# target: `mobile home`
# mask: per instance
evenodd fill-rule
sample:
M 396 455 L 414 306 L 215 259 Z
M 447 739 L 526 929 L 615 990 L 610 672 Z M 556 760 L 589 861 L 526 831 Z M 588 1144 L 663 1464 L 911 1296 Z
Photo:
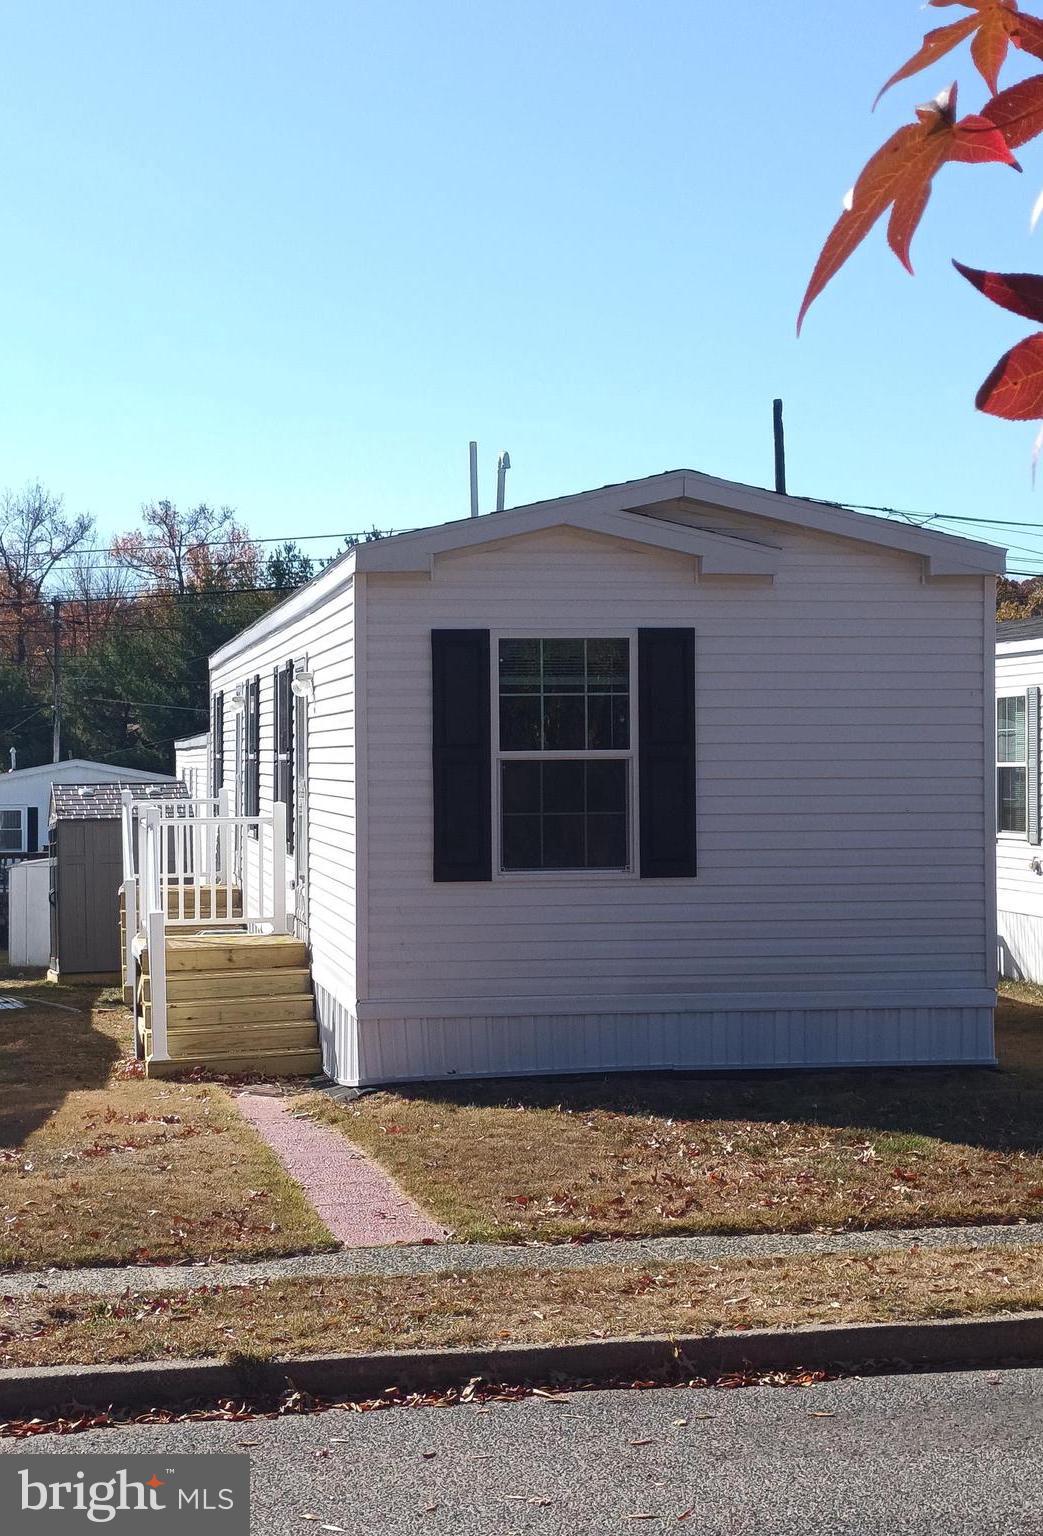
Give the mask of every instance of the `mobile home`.
M 343 1084 L 535 1073 L 992 1062 L 996 974 L 993 749 L 994 576 L 1004 568 L 1001 549 L 840 508 L 680 471 L 374 541 L 349 552 L 211 657 L 210 790 L 246 834 L 235 845 L 245 913 L 274 912 L 308 962 L 324 1071 Z

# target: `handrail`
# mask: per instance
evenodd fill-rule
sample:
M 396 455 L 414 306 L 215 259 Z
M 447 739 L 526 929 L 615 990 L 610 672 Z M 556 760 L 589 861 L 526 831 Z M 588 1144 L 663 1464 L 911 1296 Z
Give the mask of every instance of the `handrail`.
M 206 807 L 209 812 L 226 815 L 228 811 L 228 790 L 222 788 L 216 796 L 206 796 L 189 799 L 184 797 L 157 797 L 141 800 L 128 790 L 121 791 L 122 812 L 121 817 L 123 880 L 120 890 L 123 896 L 125 933 L 123 970 L 125 983 L 133 985 L 135 965 L 134 945 L 139 936 L 144 937 L 144 922 L 138 919 L 143 910 L 139 898 L 139 873 L 142 867 L 142 839 L 140 831 L 140 813 L 143 807 L 151 807 L 172 818 L 189 815 L 198 807 Z
M 166 1016 L 166 940 L 169 934 L 205 923 L 206 928 L 287 931 L 286 847 L 286 806 L 277 800 L 267 815 L 239 816 L 212 812 L 214 797 L 198 801 L 137 801 L 128 820 L 132 856 L 134 814 L 137 821 L 137 873 L 127 886 L 136 888 L 135 933 L 144 935 L 149 955 L 152 1058 L 167 1059 Z M 203 917 L 202 893 L 209 892 L 209 913 Z M 194 903 L 185 899 L 194 892 Z

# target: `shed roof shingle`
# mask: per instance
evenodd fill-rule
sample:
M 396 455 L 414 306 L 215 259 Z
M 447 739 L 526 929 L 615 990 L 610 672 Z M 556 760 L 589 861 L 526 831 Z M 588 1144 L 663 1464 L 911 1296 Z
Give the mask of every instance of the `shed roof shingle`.
M 116 781 L 109 783 L 92 783 L 77 785 L 52 785 L 51 821 L 108 819 L 119 818 L 122 808 L 122 791 L 128 790 L 136 800 L 188 798 L 187 786 L 182 782 L 152 783 Z
M 997 625 L 997 637 L 998 641 L 1013 640 L 1023 640 L 1039 638 L 1043 637 L 1043 617 L 1033 617 L 1033 618 L 999 621 Z

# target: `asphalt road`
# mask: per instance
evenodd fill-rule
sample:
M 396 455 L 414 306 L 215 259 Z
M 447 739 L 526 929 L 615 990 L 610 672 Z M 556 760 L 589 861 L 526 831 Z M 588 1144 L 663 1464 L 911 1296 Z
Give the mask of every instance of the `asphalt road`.
M 575 1394 L 565 1404 L 538 1399 L 476 1407 L 403 1409 L 357 1415 L 341 1411 L 270 1422 L 189 1424 L 0 1443 L 0 1454 L 46 1451 L 249 1451 L 253 1463 L 254 1536 L 339 1530 L 357 1535 L 424 1532 L 424 1536 L 509 1536 L 514 1533 L 605 1533 L 674 1528 L 707 1536 L 818 1536 L 859 1535 L 1043 1536 L 1043 1370 L 898 1377 L 834 1383 L 807 1389 L 762 1387 L 733 1391 L 615 1391 Z

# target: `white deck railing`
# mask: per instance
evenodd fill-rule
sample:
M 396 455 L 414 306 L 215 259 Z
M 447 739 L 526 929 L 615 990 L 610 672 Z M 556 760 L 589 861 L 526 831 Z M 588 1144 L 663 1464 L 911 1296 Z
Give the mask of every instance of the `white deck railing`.
M 153 1059 L 167 1060 L 166 939 L 181 930 L 200 927 L 282 933 L 287 932 L 286 812 L 284 803 L 275 802 L 269 815 L 249 817 L 228 815 L 224 793 L 204 800 L 158 800 L 124 803 L 124 888 L 128 949 L 128 976 L 133 977 L 134 957 L 147 945 Z
M 218 795 L 194 799 L 182 798 L 167 798 L 144 801 L 136 799 L 127 790 L 122 793 L 122 841 L 124 920 L 125 924 L 124 975 L 127 982 L 133 982 L 135 957 L 134 944 L 142 930 L 139 873 L 142 866 L 140 812 L 149 806 L 171 820 L 191 818 L 198 814 L 224 816 L 228 815 L 228 791 L 223 789 Z

